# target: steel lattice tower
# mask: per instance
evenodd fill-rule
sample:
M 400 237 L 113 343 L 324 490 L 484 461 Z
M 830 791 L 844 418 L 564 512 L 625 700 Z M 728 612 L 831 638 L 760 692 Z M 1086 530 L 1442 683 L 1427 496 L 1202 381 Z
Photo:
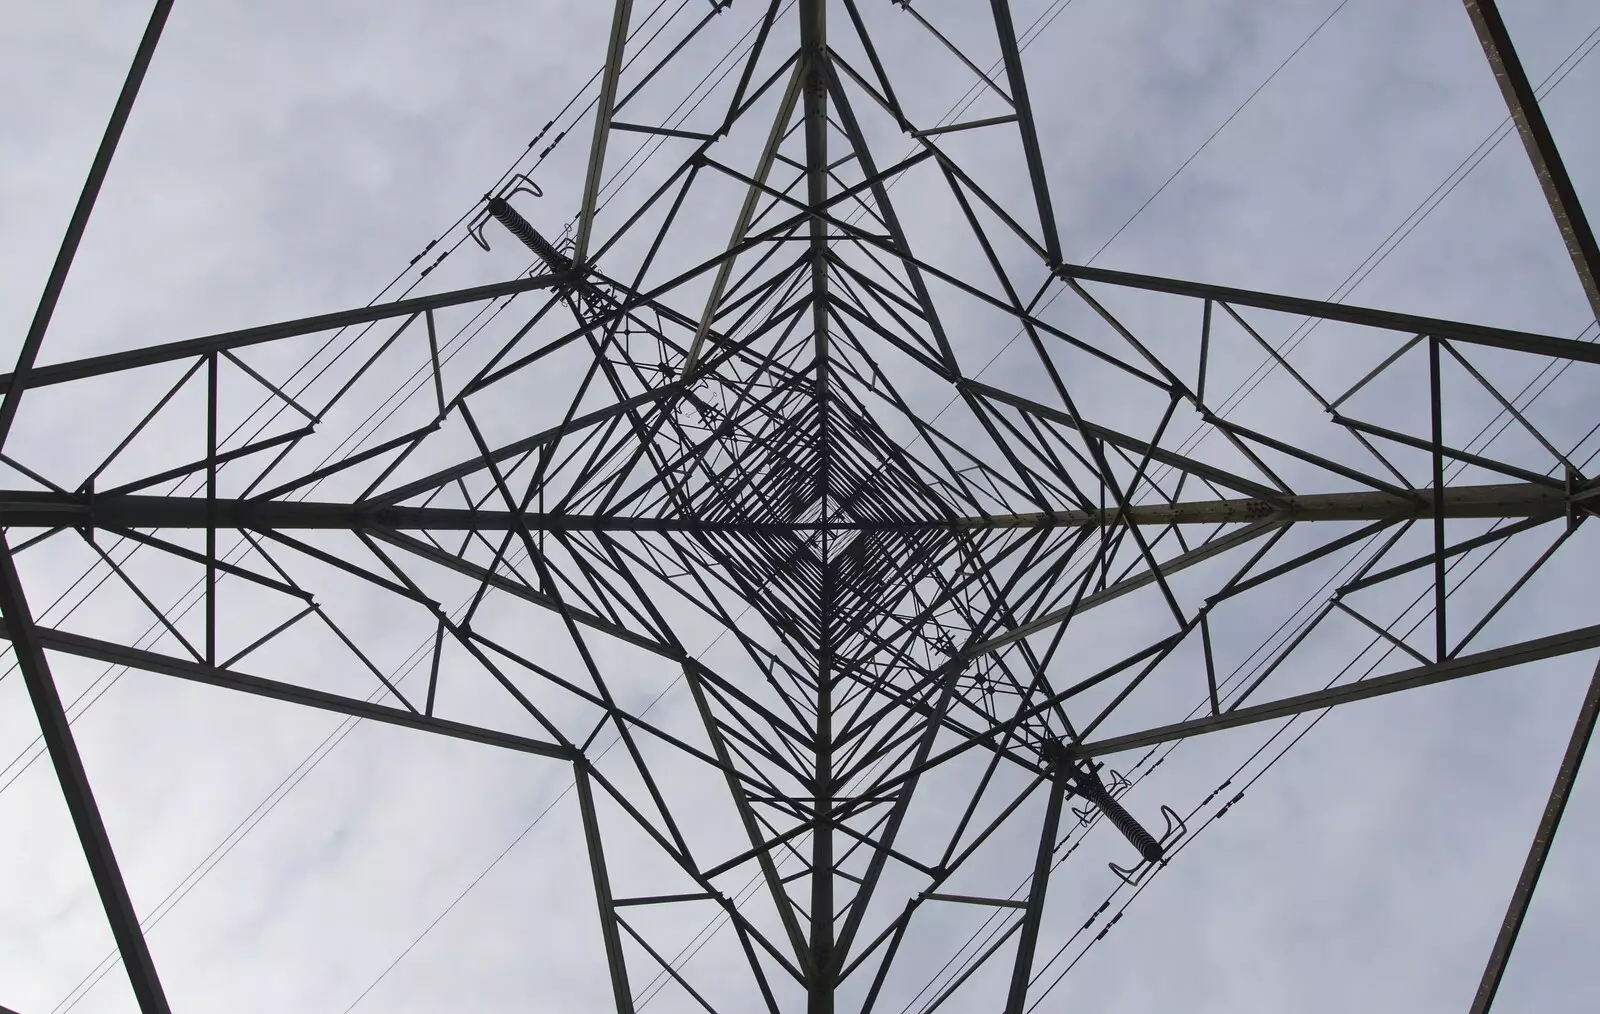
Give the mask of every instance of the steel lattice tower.
M 523 753 L 572 768 L 616 1010 L 633 1011 L 643 983 L 662 980 L 685 1009 L 866 1011 L 926 973 L 896 955 L 927 926 L 966 916 L 993 928 L 983 950 L 937 999 L 1021 1014 L 1049 984 L 1035 981 L 1052 873 L 1096 824 L 1113 828 L 1123 880 L 1140 885 L 1182 849 L 1193 818 L 1133 788 L 1183 740 L 1600 647 L 1600 624 L 1512 637 L 1498 620 L 1551 557 L 1577 551 L 1600 493 L 1577 451 L 1595 418 L 1551 431 L 1499 377 L 1532 360 L 1596 375 L 1596 343 L 1066 262 L 1010 5 L 993 0 L 986 38 L 946 38 L 910 4 L 880 5 L 981 86 L 958 120 L 935 122 L 895 73 L 907 46 L 863 0 L 712 1 L 688 30 L 635 61 L 639 15 L 617 0 L 572 229 L 527 175 L 505 178 L 454 236 L 532 263 L 501 283 L 430 292 L 428 261 L 414 262 L 408 291 L 365 307 L 71 361 L 39 362 L 46 327 L 171 4 L 158 4 L 0 405 L 0 441 L 23 406 L 126 374 L 149 386 L 139 419 L 87 477 L 7 457 L 33 484 L 1 493 L 0 604 L 14 651 L 133 989 L 146 1013 L 169 1010 L 51 676 L 51 657 L 83 658 Z M 1592 306 L 1600 315 L 1600 252 L 1494 3 L 1465 3 Z M 67 541 L 146 610 L 133 628 L 35 621 L 28 550 Z M 1489 1008 L 1600 707 L 1600 674 L 1589 692 L 1473 1009 Z M 696 981 L 682 932 L 713 918 L 747 974 L 737 983 Z M 1241 360 L 1261 356 L 1292 384 L 1270 413 L 1253 415 L 1226 391 Z M 1286 339 L 1325 321 L 1344 345 L 1340 364 L 1296 365 Z M 1261 605 L 1323 581 L 1310 611 L 1281 635 L 1253 625 Z M 193 411 L 189 446 L 145 447 L 146 426 L 177 410 Z M 394 630 L 427 632 L 425 663 L 408 682 L 389 643 Z M 647 153 L 647 197 L 621 206 L 607 193 Z M 1360 668 L 1328 669 L 1319 646 L 1356 631 Z M 1483 444 L 1467 404 L 1487 404 L 1516 439 Z M 377 628 L 340 615 L 350 588 L 384 603 Z M 997 379 L 985 371 L 1013 334 L 1027 368 Z M 669 683 L 693 699 L 676 722 L 649 713 Z M 710 38 L 739 40 L 736 59 L 701 76 Z M 1234 642 L 1258 649 L 1251 668 L 1222 665 Z M 1478 560 L 1513 547 L 1478 579 Z

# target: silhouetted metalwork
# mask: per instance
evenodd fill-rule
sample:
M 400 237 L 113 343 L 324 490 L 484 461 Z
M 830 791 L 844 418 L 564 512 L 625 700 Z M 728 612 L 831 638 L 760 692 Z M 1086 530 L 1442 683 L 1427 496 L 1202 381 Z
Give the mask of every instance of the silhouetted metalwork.
M 1243 798 L 1230 778 L 1192 809 L 1173 808 L 1139 786 L 1187 739 L 1600 647 L 1600 626 L 1540 631 L 1502 616 L 1600 503 L 1582 457 L 1594 418 L 1536 422 L 1521 366 L 1597 368 L 1594 342 L 1067 263 L 1048 164 L 1009 3 L 993 0 L 985 33 L 945 33 L 912 5 L 809 0 L 709 4 L 644 35 L 630 0 L 617 2 L 572 220 L 554 241 L 555 202 L 530 175 L 571 125 L 412 263 L 397 293 L 367 307 L 39 366 L 34 358 L 168 6 L 159 5 L 0 408 L 0 436 L 23 410 L 108 378 L 137 375 L 142 414 L 104 437 L 103 462 L 85 475 L 5 447 L 14 488 L 0 492 L 0 606 L 142 1009 L 167 1010 L 46 664 L 46 655 L 100 662 L 503 748 L 572 765 L 614 1006 L 630 1012 L 665 988 L 704 1010 L 875 1010 L 890 1002 L 1030 1010 L 1050 988 L 1041 946 L 1061 930 L 1045 901 L 1049 880 L 1105 818 L 1138 857 L 1069 942 L 1103 938 L 1116 894 L 1168 867 L 1201 825 Z M 1595 243 L 1493 3 L 1467 2 L 1591 299 Z M 145 611 L 142 632 L 92 607 L 71 623 L 29 613 L 30 548 L 72 543 L 87 567 Z M 1497 982 L 1594 719 L 1593 691 L 1487 976 Z M 422 293 L 453 248 L 471 237 L 479 271 L 525 246 L 536 259 L 509 280 Z M 973 100 L 941 119 L 894 62 L 927 58 L 971 77 Z M 1315 370 L 1289 357 L 1319 323 L 1339 324 L 1340 362 Z M 1246 358 L 1284 381 L 1269 412 L 1245 411 Z M 979 926 L 946 968 L 905 955 Z M 746 977 L 702 976 L 707 924 L 730 929 L 712 948 Z M 672 688 L 692 701 L 685 718 L 650 713 Z M 402 667 L 395 632 L 425 632 L 414 661 Z M 347 607 L 354 598 L 381 605 L 378 628 Z M 328 648 L 307 659 L 295 645 L 314 632 Z M 371 681 L 363 698 L 330 672 Z

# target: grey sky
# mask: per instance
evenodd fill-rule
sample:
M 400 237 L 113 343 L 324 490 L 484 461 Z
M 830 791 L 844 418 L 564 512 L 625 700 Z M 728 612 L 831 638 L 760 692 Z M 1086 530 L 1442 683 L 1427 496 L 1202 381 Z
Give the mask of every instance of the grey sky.
M 41 358 L 45 362 L 362 304 L 474 200 L 601 62 L 609 4 L 317 4 L 181 4 L 158 52 Z M 1111 1011 L 1464 1010 L 1595 660 L 1585 654 L 1352 707 L 1329 718 L 1159 878 L 1047 1002 Z M 348 735 L 149 936 L 175 1010 L 343 1010 L 571 780 L 565 765 L 363 724 Z M 1464 11 L 1450 0 L 1403 5 L 1353 0 L 1101 257 L 1099 264 L 1324 298 L 1505 116 Z M 1336 4 L 1129 4 L 1076 0 L 1025 54 L 1067 259 L 1086 260 Z M 75 727 L 137 909 L 148 913 L 339 724 L 333 717 L 130 672 Z M 143 4 L 11 4 L 0 40 L 0 228 L 0 323 L 21 335 L 146 14 Z M 569 795 L 356 1009 L 605 1010 L 610 1001 L 576 807 Z M 1575 337 L 1589 314 L 1515 135 L 1500 145 L 1350 298 L 1352 302 Z M 0 795 L 0 1002 L 26 1014 L 50 1010 L 112 945 L 48 765 L 40 761 Z M 1582 1011 L 1599 981 L 1586 955 L 1597 889 L 1581 859 L 1600 826 L 1593 775 L 1580 783 L 1499 1003 L 1507 1010 Z M 12 447 L 77 477 L 146 404 L 104 383 L 71 401 L 24 405 Z M 1507 623 L 1527 636 L 1594 622 L 1593 530 L 1580 532 Z M 1134 798 L 1141 813 L 1198 802 L 1270 734 L 1260 727 L 1185 746 Z M 1124 844 L 1101 833 L 1055 877 L 1041 964 L 1114 885 L 1102 861 L 1126 859 Z M 1597 25 L 1586 3 L 1543 1 L 1504 5 L 1528 71 L 1537 81 Z M 1600 143 L 1586 127 L 1600 65 L 1585 60 L 1544 106 L 1582 196 L 1600 195 Z M 551 158 L 537 224 L 554 233 L 576 205 L 588 121 Z M 1596 378 L 1575 369 L 1540 402 L 1541 422 L 1562 433 L 1591 417 Z M 497 280 L 524 266 L 505 242 L 487 256 L 466 246 L 440 269 L 441 287 Z M 19 679 L 0 681 L 0 763 L 37 734 Z M 1240 411 L 1293 428 L 1303 407 L 1280 376 Z M 1296 361 L 1330 374 L 1359 369 L 1337 344 L 1351 333 L 1327 326 Z M 64 588 L 93 554 L 79 546 L 31 564 L 39 589 Z M 1084 658 L 1117 655 L 1115 635 L 1145 622 L 1133 606 L 1081 635 Z M 938 109 L 966 85 L 932 63 L 898 70 Z M 620 649 L 611 664 L 642 674 L 618 685 L 640 706 L 670 681 Z M 113 970 L 74 1010 L 134 1010 L 121 970 Z M 737 951 L 722 937 L 691 967 L 731 991 Z M 166 429 L 141 463 L 191 458 L 196 434 Z M 963 932 L 933 929 L 915 963 L 931 974 Z M 97 599 L 104 623 L 135 631 L 139 609 L 128 597 Z M 54 668 L 69 700 L 102 671 L 62 657 Z M 508 406 L 490 424 L 518 436 L 547 405 Z M 363 599 L 347 599 L 353 622 L 381 635 L 397 625 Z M 964 4 L 918 4 L 941 26 L 984 21 Z M 1194 681 L 1151 703 L 1151 714 L 1185 710 L 1204 686 Z M 397 667 L 430 631 L 422 626 L 382 640 Z M 1026 360 L 1009 352 L 991 375 L 1027 391 Z M 455 705 L 488 721 L 500 698 L 464 691 Z M 694 717 L 681 687 L 659 705 L 663 722 Z M 519 634 L 569 663 L 541 618 Z M 971 152 L 996 181 L 1015 169 L 1006 153 Z M 957 341 L 973 355 L 1000 342 L 975 324 Z M 620 836 L 607 846 L 613 865 L 647 861 Z M 980 873 L 1002 892 L 1021 870 L 998 863 Z M 866 0 L 874 21 L 904 32 L 902 13 Z M 309 637 L 291 660 L 338 649 Z M 941 218 L 909 225 L 936 246 Z M 691 1009 L 669 989 L 650 1009 Z M 711 248 L 727 235 L 720 223 L 700 237 Z M 1016 4 L 1021 25 L 1046 3 Z M 501 602 L 505 630 L 524 615 Z M 1261 314 L 1282 336 L 1296 323 Z M 1001 854 L 1026 855 L 1025 834 Z

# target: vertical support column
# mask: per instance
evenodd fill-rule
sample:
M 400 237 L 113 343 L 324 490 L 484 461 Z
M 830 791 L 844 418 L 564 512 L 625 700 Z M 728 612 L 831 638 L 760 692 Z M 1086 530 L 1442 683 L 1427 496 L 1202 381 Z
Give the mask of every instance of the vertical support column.
M 574 764 L 575 782 L 599 911 L 603 938 L 617 1014 L 633 1014 L 634 1008 L 609 880 L 586 761 L 581 759 Z
M 807 183 L 807 201 L 812 213 L 809 225 L 811 259 L 813 328 L 817 362 L 817 387 L 820 398 L 827 398 L 829 347 L 827 236 L 828 227 L 821 212 L 828 200 L 828 134 L 829 82 L 832 72 L 827 46 L 826 0 L 800 0 L 799 7 L 803 93 L 802 97 Z M 824 413 L 824 441 L 828 422 Z
M 833 1014 L 835 989 L 839 963 L 835 945 L 834 911 L 836 906 L 834 894 L 835 861 L 833 835 L 834 784 L 831 686 L 832 674 L 831 658 L 828 654 L 831 620 L 824 614 L 824 648 L 819 657 L 817 698 L 817 740 L 813 796 L 816 817 L 813 831 L 811 872 L 808 1003 L 807 1014 Z M 824 585 L 831 583 L 825 575 Z M 824 599 L 831 597 L 825 590 Z
M 170 1010 L 119 869 L 31 615 L 5 535 L 0 535 L 0 608 L 53 765 L 140 1009 L 145 1014 L 170 1014 Z
M 821 214 L 828 197 L 828 115 L 831 63 L 827 46 L 826 0 L 800 0 L 798 7 L 807 200 L 813 215 L 809 223 L 814 344 L 816 362 L 815 385 L 819 416 L 817 485 L 822 505 L 821 523 L 826 526 L 832 517 L 830 387 L 829 292 L 827 253 L 828 227 Z M 833 830 L 834 789 L 832 716 L 834 571 L 829 534 L 825 529 L 822 536 L 823 571 L 819 593 L 820 637 L 816 675 L 816 747 L 812 793 L 815 816 L 812 845 L 807 1013 L 832 1014 L 840 956 L 836 953 Z
M 832 690 L 835 628 L 833 616 L 836 597 L 835 562 L 831 557 L 832 533 L 826 529 L 821 533 L 823 558 L 820 595 L 820 639 L 817 663 L 816 718 L 816 744 L 812 793 L 815 812 L 812 847 L 809 956 L 808 1014 L 834 1014 L 835 989 L 841 961 L 834 921 L 836 904 L 833 817 L 836 786 L 833 755 Z M 823 490 L 825 502 L 828 494 L 825 472 Z M 865 891 L 869 884 L 864 880 L 860 889 Z
M 1600 319 L 1600 251 L 1541 110 L 1535 94 L 1493 0 L 1463 0 L 1553 214 L 1594 315 Z
M 1064 788 L 1053 779 L 1046 784 L 1047 796 L 1046 810 L 1027 903 L 1022 922 L 1005 1014 L 1023 1014 L 1038 939 L 1046 892 L 1065 793 Z
M 1597 664 L 1566 751 L 1559 767 L 1555 781 L 1471 1008 L 1471 1014 L 1487 1014 L 1494 1000 L 1557 829 L 1600 714 L 1600 664 Z

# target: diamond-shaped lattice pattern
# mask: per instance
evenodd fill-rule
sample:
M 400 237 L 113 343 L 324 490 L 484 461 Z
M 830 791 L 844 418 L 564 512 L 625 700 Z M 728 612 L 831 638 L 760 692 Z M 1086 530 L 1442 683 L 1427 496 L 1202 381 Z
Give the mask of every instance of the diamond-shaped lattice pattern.
M 723 479 L 700 486 L 690 506 L 694 518 L 707 526 L 699 534 L 704 545 L 735 578 L 762 615 L 807 651 L 818 651 L 826 639 L 869 631 L 928 571 L 951 538 L 949 530 L 932 524 L 953 514 L 932 485 L 863 410 L 840 396 L 810 398 L 762 440 L 738 446 Z

